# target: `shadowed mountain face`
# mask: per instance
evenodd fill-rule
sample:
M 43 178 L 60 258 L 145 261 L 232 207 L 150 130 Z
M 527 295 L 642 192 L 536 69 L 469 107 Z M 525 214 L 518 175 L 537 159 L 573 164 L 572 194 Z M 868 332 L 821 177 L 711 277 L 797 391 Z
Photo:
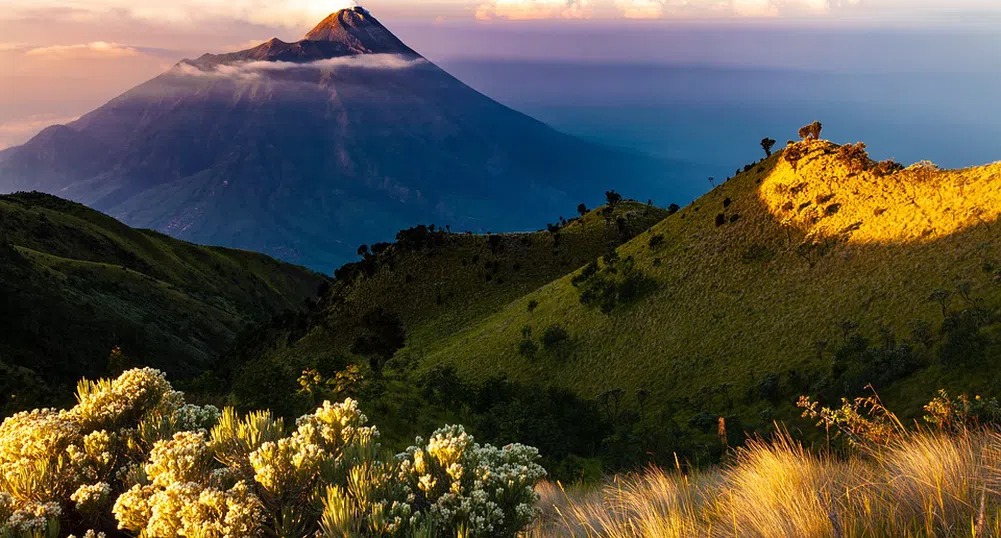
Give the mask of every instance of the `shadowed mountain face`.
M 396 231 L 424 222 L 477 231 L 536 229 L 583 202 L 595 203 L 604 190 L 631 181 L 626 193 L 642 196 L 650 192 L 676 192 L 678 201 L 690 199 L 697 187 L 677 180 L 686 177 L 686 167 L 602 147 L 567 136 L 479 94 L 409 49 L 363 8 L 335 12 L 296 44 L 275 39 L 247 51 L 182 61 L 168 72 L 137 87 L 69 125 L 51 127 L 26 144 L 0 154 L 0 191 L 41 190 L 83 202 L 137 227 L 152 228 L 189 241 L 256 250 L 328 272 L 354 255 L 357 245 L 390 239 Z

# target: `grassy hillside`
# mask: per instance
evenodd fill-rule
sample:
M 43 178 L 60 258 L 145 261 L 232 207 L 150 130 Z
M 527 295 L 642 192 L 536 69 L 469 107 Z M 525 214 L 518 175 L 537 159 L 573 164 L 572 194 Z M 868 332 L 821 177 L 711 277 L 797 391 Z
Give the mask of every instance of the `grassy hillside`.
M 907 417 L 917 414 L 926 395 L 941 387 L 977 391 L 997 386 L 1001 373 L 993 364 L 1000 355 L 996 311 L 1001 302 L 998 270 L 1001 266 L 1001 164 L 948 172 L 924 164 L 901 170 L 822 140 L 798 143 L 748 169 L 618 249 L 617 261 L 602 263 L 547 284 L 430 347 L 416 347 L 424 369 L 452 364 L 465 379 L 481 379 L 500 374 L 518 380 L 568 388 L 585 398 L 597 398 L 614 417 L 631 410 L 653 424 L 681 423 L 715 434 L 717 417 L 723 416 L 734 429 L 768 426 L 773 418 L 793 417 L 795 395 L 813 392 L 831 396 L 861 393 L 865 384 L 874 383 Z M 570 336 L 563 354 L 532 359 L 518 352 L 524 333 L 553 325 L 566 327 Z
M 223 377 L 232 379 L 234 403 L 245 409 L 267 407 L 292 417 L 314 403 L 303 399 L 296 379 L 309 367 L 330 378 L 352 363 L 362 365 L 363 382 L 324 396 L 334 398 L 352 395 L 371 403 L 369 415 L 381 422 L 389 443 L 408 440 L 426 426 L 444 420 L 460 420 L 469 426 L 474 420 L 462 416 L 465 400 L 477 400 L 478 409 L 496 421 L 491 427 L 503 428 L 525 422 L 501 419 L 496 403 L 517 405 L 508 411 L 520 417 L 543 414 L 536 408 L 559 404 L 571 414 L 591 410 L 564 394 L 545 394 L 510 386 L 459 387 L 447 372 L 431 381 L 411 375 L 423 352 L 455 333 L 476 325 L 480 320 L 532 290 L 578 268 L 664 219 L 670 211 L 634 201 L 622 201 L 610 210 L 606 206 L 544 231 L 484 236 L 419 227 L 401 232 L 394 244 L 375 245 L 363 251 L 363 260 L 338 270 L 336 280 L 310 313 L 279 318 L 240 340 L 228 355 Z M 382 339 L 408 347 L 382 368 L 379 349 L 357 344 Z M 569 443 L 551 423 L 567 423 L 550 415 L 551 422 L 534 429 L 553 438 L 552 443 Z M 585 429 L 596 427 L 589 414 L 580 423 L 560 426 Z M 391 356 L 396 347 L 390 346 L 384 353 Z M 523 430 L 507 437 L 520 438 Z
M 275 312 L 303 309 L 325 278 L 310 271 L 249 252 L 193 245 L 150 231 L 132 229 L 111 218 L 76 203 L 37 193 L 22 193 L 0 197 L 0 317 L 6 321 L 0 344 L 0 410 L 25 407 L 46 399 L 57 386 L 72 383 L 81 376 L 98 376 L 128 366 L 132 358 L 182 377 L 191 377 L 214 365 L 215 359 L 247 325 L 264 321 Z M 109 357 L 116 346 L 122 353 Z

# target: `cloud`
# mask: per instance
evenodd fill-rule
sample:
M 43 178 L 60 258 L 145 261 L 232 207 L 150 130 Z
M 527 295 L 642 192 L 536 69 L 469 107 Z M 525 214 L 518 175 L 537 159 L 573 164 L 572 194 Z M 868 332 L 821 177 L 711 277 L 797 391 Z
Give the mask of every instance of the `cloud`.
M 269 73 L 308 69 L 330 71 L 342 68 L 387 70 L 405 69 L 428 63 L 424 59 L 392 54 L 366 54 L 333 58 L 305 63 L 259 61 L 220 65 L 208 70 L 202 69 L 185 61 L 175 68 L 174 72 L 183 76 L 229 78 L 247 80 L 255 80 L 263 77 Z
M 129 46 L 101 41 L 82 44 L 58 45 L 25 49 L 25 54 L 29 56 L 38 56 L 62 58 L 120 58 L 137 56 L 141 54 L 139 50 Z
M 835 9 L 859 4 L 861 0 L 614 0 L 614 4 L 622 17 L 636 19 L 657 19 L 671 17 L 774 17 L 786 15 L 802 16 L 807 15 L 825 15 Z
M 45 128 L 54 125 L 70 123 L 79 117 L 62 117 L 47 115 L 37 115 L 0 123 L 0 150 L 23 143 Z
M 520 20 L 548 19 L 552 18 L 583 19 L 590 18 L 593 14 L 593 0 L 493 0 L 480 5 L 476 11 L 476 19 L 484 21 L 497 19 Z
M 47 10 L 57 11 L 60 18 L 87 21 L 99 20 L 103 17 L 127 18 L 138 19 L 169 25 L 185 24 L 192 25 L 212 19 L 238 20 L 255 24 L 280 26 L 296 28 L 315 23 L 333 12 L 359 6 L 354 0 L 173 0 L 161 1 L 139 0 L 9 0 L 0 14 L 0 19 L 14 19 Z

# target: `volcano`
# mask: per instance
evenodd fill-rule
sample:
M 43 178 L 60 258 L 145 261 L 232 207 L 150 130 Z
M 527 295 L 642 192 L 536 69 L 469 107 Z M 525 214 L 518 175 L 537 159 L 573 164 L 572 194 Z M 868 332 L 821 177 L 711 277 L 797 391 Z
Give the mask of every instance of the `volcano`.
M 685 184 L 686 166 L 591 143 L 557 131 L 470 88 L 407 46 L 364 8 L 351 8 L 332 14 L 297 43 L 274 39 L 248 50 L 181 61 L 165 73 L 129 91 L 70 124 L 49 127 L 27 143 L 0 153 L 0 192 L 36 190 L 79 201 L 135 227 L 150 228 L 192 242 L 253 250 L 328 272 L 354 257 L 358 244 L 390 240 L 398 230 L 424 223 L 477 232 L 537 229 L 572 211 L 579 202 L 595 203 L 611 187 L 644 197 L 650 192 L 677 192 L 680 201 L 693 190 Z

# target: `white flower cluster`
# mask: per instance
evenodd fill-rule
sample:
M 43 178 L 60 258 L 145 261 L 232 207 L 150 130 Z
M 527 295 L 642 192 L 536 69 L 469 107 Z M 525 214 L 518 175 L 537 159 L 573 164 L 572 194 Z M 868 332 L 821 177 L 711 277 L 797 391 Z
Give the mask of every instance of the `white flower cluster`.
M 69 498 L 76 504 L 77 510 L 83 514 L 97 514 L 107 505 L 111 494 L 111 488 L 109 484 L 101 481 L 100 483 L 80 486 Z
M 169 416 L 184 404 L 179 392 L 174 391 L 161 373 L 152 369 L 129 370 L 116 380 L 82 381 L 78 386 L 78 405 L 68 410 L 42 409 L 14 414 L 0 423 L 0 517 L 0 536 L 5 533 L 46 535 L 58 529 L 59 517 L 70 517 L 68 510 L 74 510 L 80 517 L 69 518 L 76 521 L 89 521 L 109 516 L 110 501 L 115 494 L 114 482 L 130 464 L 130 457 L 145 460 L 146 455 L 133 440 L 145 419 Z
M 472 538 L 513 537 L 535 516 L 535 483 L 545 475 L 535 449 L 518 445 L 499 448 L 478 445 L 459 425 L 443 428 L 395 458 L 380 456 L 377 429 L 368 425 L 356 401 L 326 402 L 313 413 L 299 418 L 290 434 L 282 421 L 263 411 L 241 417 L 233 410 L 187 405 L 158 370 L 140 369 L 127 371 L 116 380 L 82 381 L 78 387 L 78 406 L 66 411 L 47 409 L 15 414 L 0 425 L 0 537 L 56 535 L 61 523 L 78 532 L 114 517 L 120 529 L 151 537 L 198 536 L 212 538 L 276 535 L 378 536 L 394 538 L 416 535 L 463 535 Z M 83 538 L 105 538 L 91 529 Z
M 221 415 L 220 409 L 212 405 L 200 406 L 190 404 L 186 404 L 175 410 L 174 417 L 178 429 L 183 430 L 192 430 L 209 429 L 216 423 Z
M 117 498 L 113 512 L 119 523 L 120 528 L 159 537 L 194 536 L 217 537 L 255 536 L 260 529 L 264 514 L 262 503 L 243 480 L 228 489 L 221 489 L 214 481 L 220 475 L 211 469 L 214 456 L 206 432 L 177 432 L 172 439 L 156 443 L 150 454 L 150 461 L 145 466 L 145 473 L 150 485 L 137 484 Z
M 315 488 L 315 481 L 322 469 L 343 464 L 342 457 L 345 450 L 371 445 L 378 436 L 377 428 L 364 426 L 367 419 L 359 410 L 357 402 L 350 398 L 339 404 L 324 403 L 315 413 L 301 417 L 296 421 L 296 429 L 290 437 L 264 443 L 248 456 L 255 473 L 254 479 L 272 494 L 279 495 L 283 493 L 311 490 Z
M 437 528 L 456 532 L 460 528 L 465 528 L 470 537 L 504 535 L 513 535 L 537 515 L 535 505 L 539 499 L 533 487 L 547 472 L 536 463 L 540 457 L 536 449 L 520 445 L 509 445 L 501 449 L 488 445 L 481 446 L 460 426 L 448 426 L 435 432 L 423 448 L 421 438 L 400 457 L 400 479 L 412 485 L 415 496 L 430 504 L 430 517 Z
M 7 519 L 3 528 L 24 535 L 43 535 L 47 528 L 63 514 L 57 502 L 33 502 L 25 505 L 21 508 L 14 511 Z
M 88 530 L 83 534 L 82 538 L 106 538 L 105 533 L 101 532 L 96 532 L 93 530 Z M 77 538 L 76 536 L 71 534 L 66 538 Z
M 123 422 L 137 421 L 142 414 L 154 413 L 167 418 L 183 406 L 183 393 L 174 390 L 161 371 L 149 368 L 127 370 L 115 380 L 101 380 L 94 382 L 82 381 L 78 387 L 78 405 L 72 410 L 84 425 L 93 427 L 102 426 L 107 427 L 124 426 Z

